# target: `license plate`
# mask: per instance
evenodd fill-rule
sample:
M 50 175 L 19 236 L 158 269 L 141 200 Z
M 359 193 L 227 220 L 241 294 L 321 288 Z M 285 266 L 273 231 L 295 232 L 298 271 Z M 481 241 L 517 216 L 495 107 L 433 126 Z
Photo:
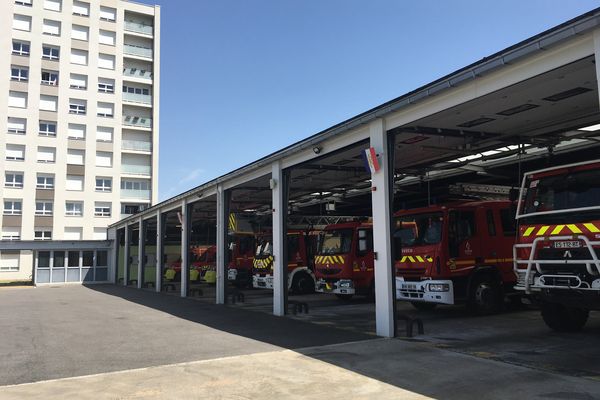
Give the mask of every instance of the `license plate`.
M 581 246 L 581 242 L 579 241 L 557 241 L 555 242 L 554 243 L 554 248 L 564 249 L 573 248 L 580 248 Z

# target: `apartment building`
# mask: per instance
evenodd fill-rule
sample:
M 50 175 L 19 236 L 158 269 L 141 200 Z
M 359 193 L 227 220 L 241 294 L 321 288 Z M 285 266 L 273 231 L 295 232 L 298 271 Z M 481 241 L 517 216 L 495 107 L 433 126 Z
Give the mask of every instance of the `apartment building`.
M 0 154 L 3 172 L 0 191 L 3 207 L 1 218 L 1 241 L 78 241 L 106 239 L 106 227 L 125 216 L 145 209 L 157 201 L 158 179 L 159 54 L 160 7 L 119 0 L 4 0 L 0 14 Z M 33 263 L 43 262 L 31 251 L 3 250 L 0 255 L 0 280 L 27 279 L 31 276 Z M 78 277 L 56 274 L 56 281 L 85 281 L 81 271 Z M 80 270 L 86 267 L 85 253 L 81 252 L 78 259 Z M 75 253 L 68 252 L 72 259 L 67 263 L 75 265 Z

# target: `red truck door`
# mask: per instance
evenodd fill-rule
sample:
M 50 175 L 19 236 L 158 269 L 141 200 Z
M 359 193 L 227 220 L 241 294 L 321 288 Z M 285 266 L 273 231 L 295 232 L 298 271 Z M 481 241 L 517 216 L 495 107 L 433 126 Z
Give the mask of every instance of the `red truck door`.
M 356 257 L 352 266 L 355 279 L 355 284 L 357 288 L 364 289 L 368 289 L 370 286 L 373 279 L 374 271 L 373 246 L 373 235 L 372 228 L 364 227 L 366 228 L 358 228 L 356 234 Z
M 450 259 L 447 264 L 451 274 L 461 275 L 460 272 L 470 270 L 476 263 L 484 263 L 481 254 L 481 245 L 482 237 L 478 233 L 476 229 L 476 217 L 475 210 L 453 210 L 449 211 L 448 242 Z

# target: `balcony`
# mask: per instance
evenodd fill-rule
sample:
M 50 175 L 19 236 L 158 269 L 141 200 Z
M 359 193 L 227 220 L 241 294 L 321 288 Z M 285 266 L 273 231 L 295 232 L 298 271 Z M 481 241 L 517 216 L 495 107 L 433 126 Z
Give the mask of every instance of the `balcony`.
M 142 23 L 131 21 L 125 21 L 124 29 L 126 31 L 138 33 L 151 36 L 153 35 L 153 26 Z
M 127 55 L 129 55 L 146 58 L 152 59 L 153 55 L 153 51 L 152 48 L 148 48 L 140 46 L 129 44 L 124 44 L 123 49 L 123 53 Z
M 152 199 L 151 198 L 151 191 L 149 190 L 143 190 L 125 189 L 121 189 L 121 198 L 124 199 L 148 200 Z
M 136 68 L 125 68 L 123 71 L 123 76 L 128 77 L 143 79 L 152 80 L 153 76 L 152 72 Z
M 126 126 L 130 126 L 140 128 L 144 128 L 151 129 L 152 127 L 152 119 L 148 117 L 144 117 L 124 115 L 123 118 L 122 124 Z
M 152 148 L 152 143 L 150 142 L 141 141 L 133 140 L 122 140 L 121 148 L 124 150 L 131 150 L 136 151 L 151 152 Z
M 121 167 L 121 173 L 124 174 L 132 175 L 149 176 L 151 175 L 151 166 L 141 165 L 136 165 L 122 164 Z
M 132 93 L 127 92 L 123 92 L 123 101 L 127 101 L 130 102 L 143 104 L 150 105 L 152 104 L 152 97 L 151 95 Z

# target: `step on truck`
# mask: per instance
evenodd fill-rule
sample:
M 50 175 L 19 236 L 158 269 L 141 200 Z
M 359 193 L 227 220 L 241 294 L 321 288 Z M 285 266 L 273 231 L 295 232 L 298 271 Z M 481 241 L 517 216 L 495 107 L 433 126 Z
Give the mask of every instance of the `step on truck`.
M 354 294 L 369 295 L 374 294 L 374 265 L 373 242 L 373 228 L 371 223 L 355 221 L 328 225 L 321 235 L 315 259 L 316 292 L 332 293 L 343 299 L 350 299 Z
M 319 231 L 315 230 L 293 230 L 287 232 L 287 247 L 288 289 L 291 293 L 298 294 L 306 294 L 314 292 L 315 286 L 315 281 L 313 260 L 316 249 Z M 273 262 L 272 233 L 257 235 L 257 245 L 253 263 L 253 288 L 273 289 Z
M 510 201 L 475 201 L 471 200 L 396 212 L 393 238 L 395 251 L 394 262 L 396 273 L 396 299 L 410 302 L 418 309 L 432 309 L 439 304 L 450 305 L 464 303 L 476 314 L 486 314 L 498 311 L 503 303 L 504 295 L 510 292 L 516 281 L 512 263 L 512 248 L 515 242 L 515 204 Z
M 541 306 L 541 314 L 545 323 L 552 329 L 558 331 L 578 331 L 587 323 L 590 310 L 600 310 L 600 160 L 596 160 L 530 172 L 524 175 L 517 214 L 518 228 L 518 242 L 514 247 L 514 269 L 518 277 L 516 289 L 529 295 L 531 299 Z

